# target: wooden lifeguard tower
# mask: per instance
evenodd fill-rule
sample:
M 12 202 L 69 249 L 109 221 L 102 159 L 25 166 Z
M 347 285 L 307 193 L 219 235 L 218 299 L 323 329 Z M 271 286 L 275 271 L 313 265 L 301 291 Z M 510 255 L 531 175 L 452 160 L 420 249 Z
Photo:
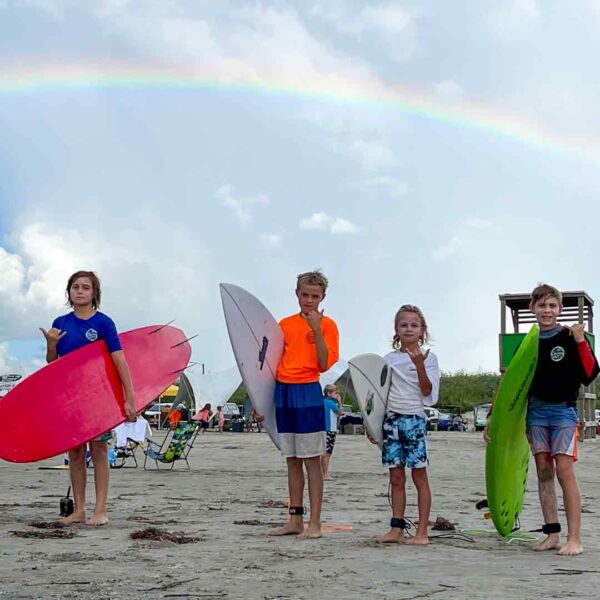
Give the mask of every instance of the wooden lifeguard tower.
M 530 294 L 500 294 L 499 298 L 501 306 L 499 344 L 500 372 L 504 373 L 516 349 L 524 338 L 529 327 L 523 333 L 520 326 L 536 323 L 535 315 L 529 310 Z M 586 336 L 591 346 L 595 351 L 595 340 L 593 332 L 593 310 L 594 300 L 584 291 L 569 291 L 563 293 L 563 310 L 557 321 L 564 324 L 583 323 L 586 327 Z M 595 382 L 588 387 L 582 386 L 578 399 L 578 409 L 581 422 L 580 427 L 580 441 L 596 437 L 596 430 L 595 407 L 596 403 Z M 512 324 L 512 332 L 507 331 L 507 323 Z M 510 321 L 507 320 L 507 311 L 510 311 Z

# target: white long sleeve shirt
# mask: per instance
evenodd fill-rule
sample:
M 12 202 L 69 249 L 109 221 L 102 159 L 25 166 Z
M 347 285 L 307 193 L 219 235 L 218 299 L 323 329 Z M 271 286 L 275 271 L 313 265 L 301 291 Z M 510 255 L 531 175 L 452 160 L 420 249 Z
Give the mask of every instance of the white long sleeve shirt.
M 425 370 L 432 385 L 431 395 L 423 396 L 420 387 L 416 367 L 407 353 L 396 350 L 385 355 L 384 359 L 392 370 L 391 386 L 389 391 L 387 409 L 395 413 L 420 416 L 425 418 L 424 406 L 434 406 L 438 402 L 440 374 L 437 357 L 430 351 L 424 362 Z

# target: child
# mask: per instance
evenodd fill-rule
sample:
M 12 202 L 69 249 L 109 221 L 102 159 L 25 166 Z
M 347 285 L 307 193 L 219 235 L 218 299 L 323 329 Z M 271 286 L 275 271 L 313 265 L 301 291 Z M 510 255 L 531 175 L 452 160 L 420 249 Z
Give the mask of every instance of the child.
M 219 433 L 223 433 L 225 420 L 224 414 L 221 406 L 217 406 L 217 412 L 216 416 L 217 420 L 217 425 Z
M 405 468 L 410 468 L 413 481 L 417 490 L 419 521 L 415 535 L 404 543 L 422 545 L 428 544 L 428 522 L 431 504 L 431 497 L 426 468 L 428 464 L 426 441 L 426 418 L 424 407 L 436 405 L 438 399 L 439 381 L 439 370 L 437 358 L 430 350 L 422 352 L 420 347 L 429 340 L 426 320 L 421 310 L 414 305 L 403 305 L 395 315 L 395 334 L 393 340 L 394 351 L 383 357 L 392 370 L 392 377 L 386 413 L 383 424 L 382 458 L 383 466 L 389 468 L 391 488 L 392 516 L 389 532 L 377 539 L 381 543 L 402 542 L 406 528 L 405 515 L 406 498 L 405 485 L 406 481 Z
M 170 424 L 171 429 L 175 430 L 177 427 L 181 419 L 181 413 L 179 409 L 179 407 L 177 407 L 171 411 L 168 416 L 168 417 Z
M 538 362 L 534 378 L 528 393 L 527 436 L 535 458 L 540 501 L 545 524 L 541 530 L 548 536 L 533 548 L 538 551 L 560 548 L 559 535 L 561 529 L 558 519 L 558 512 L 554 478 L 556 476 L 562 489 L 568 530 L 567 543 L 558 551 L 558 555 L 576 555 L 583 551 L 580 537 L 581 515 L 581 501 L 574 470 L 574 463 L 577 459 L 578 416 L 576 403 L 580 385 L 589 385 L 599 373 L 598 363 L 585 337 L 583 324 L 576 324 L 569 327 L 560 326 L 556 321 L 562 310 L 562 295 L 555 287 L 542 283 L 532 291 L 529 308 L 534 314 L 540 328 Z M 483 437 L 488 441 L 486 425 Z
M 114 323 L 108 316 L 98 311 L 101 297 L 100 281 L 93 271 L 78 271 L 69 278 L 66 290 L 67 302 L 74 310 L 54 320 L 49 331 L 40 328 L 47 342 L 47 353 L 46 358 L 49 363 L 96 340 L 104 339 L 121 380 L 125 395 L 125 413 L 129 420 L 136 419 L 135 399 L 128 367 Z M 105 525 L 108 521 L 106 505 L 109 485 L 108 441 L 112 438 L 110 431 L 88 442 L 94 466 L 94 477 L 96 496 L 96 502 L 93 518 L 86 520 L 85 504 L 86 474 L 86 443 L 69 451 L 69 467 L 75 507 L 74 512 L 61 521 L 66 525 L 81 523 L 97 526 Z
M 324 404 L 326 428 L 326 451 L 321 458 L 321 464 L 324 480 L 331 480 L 335 479 L 329 472 L 330 461 L 335 444 L 338 428 L 338 417 L 343 416 L 343 407 L 341 397 L 337 390 L 336 386 L 332 384 L 327 384 L 324 389 Z
M 209 426 L 209 421 L 212 415 L 211 404 L 207 402 L 202 409 L 198 413 L 191 418 L 200 422 L 200 434 L 205 433 Z
M 297 535 L 299 539 L 321 538 L 321 512 L 323 496 L 323 474 L 321 468 L 321 457 L 326 448 L 325 423 L 322 392 L 319 382 L 320 373 L 327 371 L 339 358 L 339 334 L 335 322 L 319 311 L 319 306 L 325 296 L 329 281 L 319 270 L 298 275 L 296 291 L 300 312 L 284 319 L 279 323 L 284 335 L 284 350 L 276 375 L 275 403 L 277 428 L 280 436 L 282 455 L 287 459 L 290 519 L 284 526 L 267 532 L 270 536 Z M 304 465 L 307 471 L 310 508 L 309 522 L 305 531 L 303 515 Z M 256 414 L 257 421 L 265 417 Z

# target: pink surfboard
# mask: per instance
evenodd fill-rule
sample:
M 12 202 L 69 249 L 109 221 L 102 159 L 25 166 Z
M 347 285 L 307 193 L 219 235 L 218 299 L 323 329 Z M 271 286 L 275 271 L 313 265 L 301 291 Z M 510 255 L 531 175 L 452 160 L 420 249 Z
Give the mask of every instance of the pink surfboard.
M 113 428 L 126 420 L 124 409 L 124 397 L 118 374 L 104 341 L 98 341 L 81 348 L 47 365 L 21 382 L 0 400 L 0 412 L 6 421 L 0 436 L 0 458 L 14 462 L 32 462 L 58 455 L 90 440 Z M 149 326 L 126 332 L 119 335 L 130 371 L 136 398 L 136 409 L 141 410 L 170 386 L 189 362 L 191 351 L 190 345 L 182 331 L 174 327 Z

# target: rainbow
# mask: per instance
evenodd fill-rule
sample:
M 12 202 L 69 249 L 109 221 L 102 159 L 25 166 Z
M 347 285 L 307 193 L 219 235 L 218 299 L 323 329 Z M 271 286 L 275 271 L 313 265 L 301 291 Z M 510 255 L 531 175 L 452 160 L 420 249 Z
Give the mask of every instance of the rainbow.
M 252 93 L 269 96 L 349 104 L 389 110 L 476 131 L 522 144 L 539 150 L 594 163 L 600 162 L 600 141 L 580 136 L 570 136 L 553 132 L 543 126 L 485 106 L 463 100 L 443 101 L 430 92 L 407 86 L 394 85 L 375 80 L 359 82 L 339 77 L 292 77 L 288 80 L 274 76 L 262 79 L 256 75 L 226 77 L 177 66 L 154 64 L 79 62 L 72 64 L 65 63 L 19 66 L 0 66 L 0 98 L 25 94 L 85 92 L 89 90 L 152 89 L 169 89 L 175 91 L 223 91 Z

